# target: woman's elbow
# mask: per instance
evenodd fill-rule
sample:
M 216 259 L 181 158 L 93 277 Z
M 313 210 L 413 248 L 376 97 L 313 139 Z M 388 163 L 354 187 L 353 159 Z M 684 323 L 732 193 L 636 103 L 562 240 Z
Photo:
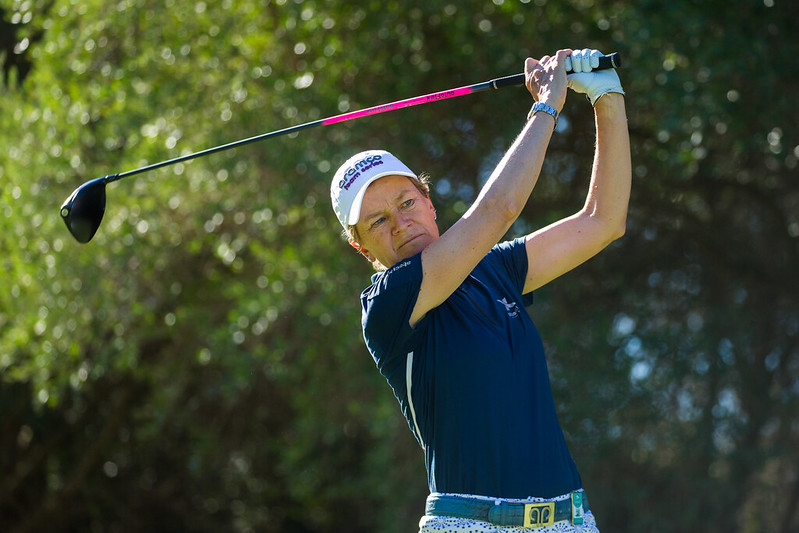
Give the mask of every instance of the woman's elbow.
M 615 214 L 605 213 L 595 210 L 586 210 L 583 213 L 591 223 L 595 230 L 594 234 L 599 241 L 603 242 L 605 246 L 622 237 L 626 231 L 627 215 L 626 211 Z
M 617 240 L 624 236 L 626 232 L 626 214 L 620 221 L 615 223 L 610 226 L 610 242 Z
M 510 226 L 520 215 L 525 204 L 519 198 L 513 197 L 505 197 L 495 198 L 488 196 L 482 203 L 484 213 L 492 220 L 496 221 L 504 226 Z

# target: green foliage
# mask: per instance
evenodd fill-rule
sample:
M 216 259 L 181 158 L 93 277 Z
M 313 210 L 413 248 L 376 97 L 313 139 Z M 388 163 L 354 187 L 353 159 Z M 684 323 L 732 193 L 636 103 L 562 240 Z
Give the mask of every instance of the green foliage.
M 533 313 L 548 347 L 553 385 L 562 420 L 603 531 L 788 531 L 797 514 L 799 327 L 795 269 L 799 261 L 798 139 L 795 106 L 796 19 L 786 2 L 748 2 L 734 9 L 720 2 L 513 1 L 328 3 L 293 0 L 267 2 L 33 1 L 4 4 L 0 14 L 15 43 L 3 44 L 0 116 L 0 258 L 6 282 L 0 296 L 0 525 L 3 531 L 139 530 L 232 531 L 407 531 L 415 529 L 426 492 L 422 455 L 362 343 L 357 294 L 368 284 L 369 266 L 343 242 L 328 200 L 329 175 L 346 156 L 367 146 L 387 148 L 432 177 L 441 226 L 457 219 L 520 128 L 531 100 L 522 89 L 487 93 L 279 138 L 196 160 L 109 185 L 106 218 L 91 244 L 77 245 L 58 219 L 57 206 L 74 188 L 89 179 L 338 113 L 521 71 L 523 59 L 569 45 L 621 51 L 636 174 L 627 235 L 598 257 L 539 292 Z M 589 106 L 572 95 L 551 145 L 544 174 L 516 230 L 529 231 L 581 207 L 594 148 Z

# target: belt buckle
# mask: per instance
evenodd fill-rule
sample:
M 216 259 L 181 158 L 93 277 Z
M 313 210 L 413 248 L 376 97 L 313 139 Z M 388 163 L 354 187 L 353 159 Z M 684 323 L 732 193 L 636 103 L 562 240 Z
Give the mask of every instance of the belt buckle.
M 549 502 L 547 503 L 532 503 L 524 505 L 524 513 L 523 528 L 538 528 L 553 525 L 555 522 L 555 502 Z

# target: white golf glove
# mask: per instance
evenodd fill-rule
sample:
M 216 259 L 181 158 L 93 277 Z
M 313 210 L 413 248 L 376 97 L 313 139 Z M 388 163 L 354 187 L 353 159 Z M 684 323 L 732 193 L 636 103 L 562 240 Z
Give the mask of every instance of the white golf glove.
M 576 92 L 586 94 L 592 105 L 604 94 L 611 93 L 625 94 L 621 86 L 620 80 L 615 69 L 593 71 L 599 64 L 599 58 L 604 55 L 597 50 L 584 49 L 572 52 L 572 56 L 566 58 L 566 69 L 575 72 L 567 76 L 567 86 Z

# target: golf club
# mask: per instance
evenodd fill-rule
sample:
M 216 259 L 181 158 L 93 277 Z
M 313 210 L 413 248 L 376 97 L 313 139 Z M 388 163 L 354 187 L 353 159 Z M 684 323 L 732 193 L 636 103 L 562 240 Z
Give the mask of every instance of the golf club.
M 141 173 L 241 146 L 273 137 L 289 134 L 313 127 L 334 124 L 345 121 L 417 105 L 505 87 L 523 85 L 525 81 L 524 73 L 484 82 L 410 98 L 338 115 L 255 136 L 120 173 L 111 174 L 86 182 L 73 191 L 60 207 L 60 214 L 73 237 L 81 243 L 87 243 L 93 238 L 101 223 L 104 214 L 106 202 L 105 186 L 109 183 Z M 621 66 L 619 53 L 613 53 L 599 58 L 599 65 L 595 70 L 617 68 Z

